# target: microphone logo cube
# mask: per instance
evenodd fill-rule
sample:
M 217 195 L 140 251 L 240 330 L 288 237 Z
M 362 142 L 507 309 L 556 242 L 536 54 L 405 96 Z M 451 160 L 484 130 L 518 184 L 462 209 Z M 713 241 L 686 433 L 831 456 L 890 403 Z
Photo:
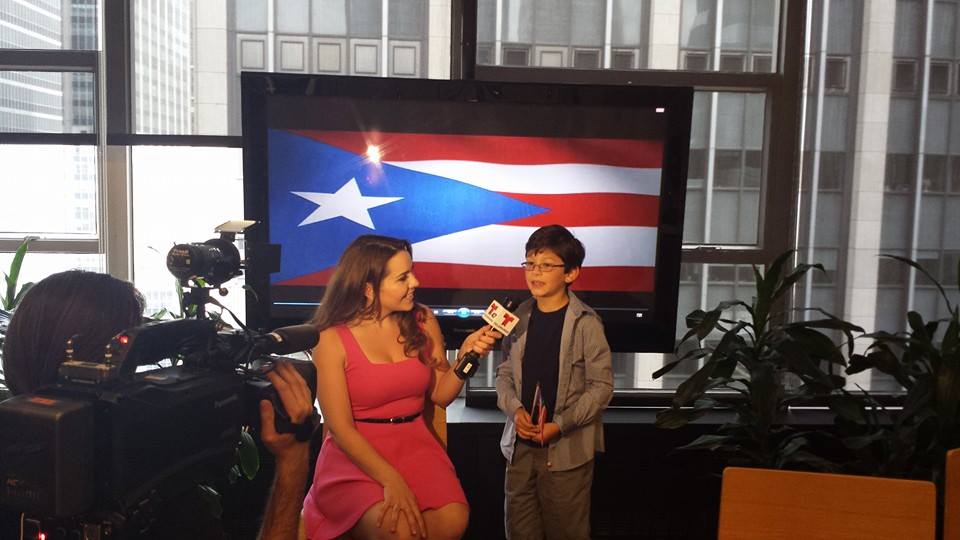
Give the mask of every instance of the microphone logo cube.
M 481 317 L 496 330 L 504 335 L 509 334 L 518 322 L 518 318 L 497 301 L 495 299 Z

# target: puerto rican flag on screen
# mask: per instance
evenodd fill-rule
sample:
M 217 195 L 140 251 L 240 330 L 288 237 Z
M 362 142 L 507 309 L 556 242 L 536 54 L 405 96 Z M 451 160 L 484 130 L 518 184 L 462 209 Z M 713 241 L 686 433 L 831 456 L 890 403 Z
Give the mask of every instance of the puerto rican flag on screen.
M 586 245 L 586 256 L 576 290 L 649 292 L 653 290 L 663 143 L 653 140 L 330 131 L 299 131 L 271 129 L 269 135 L 270 241 L 281 245 L 281 271 L 270 276 L 272 285 L 326 285 L 341 253 L 353 239 L 362 234 L 377 234 L 408 239 L 413 244 L 414 271 L 423 287 L 461 289 L 526 289 L 521 264 L 525 259 L 524 246 L 530 234 L 542 225 L 562 224 Z

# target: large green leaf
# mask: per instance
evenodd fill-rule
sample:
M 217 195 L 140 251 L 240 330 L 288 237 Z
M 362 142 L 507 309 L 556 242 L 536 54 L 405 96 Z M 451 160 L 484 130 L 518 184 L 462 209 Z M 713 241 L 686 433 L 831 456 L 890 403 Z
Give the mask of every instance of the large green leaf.
M 696 310 L 686 317 L 687 325 L 691 330 L 694 330 L 698 340 L 703 340 L 715 327 L 721 315 L 720 310 L 713 310 L 709 312 L 705 312 L 702 310 Z
M 710 354 L 712 352 L 707 349 L 694 349 L 675 359 L 663 365 L 664 366 L 657 370 L 652 374 L 652 378 L 656 379 L 671 371 L 679 364 L 688 360 L 699 359 Z
M 805 352 L 817 360 L 827 361 L 836 364 L 845 366 L 847 362 L 840 351 L 831 339 L 827 336 L 816 330 L 802 326 L 790 326 L 786 328 L 786 333 L 790 336 L 791 340 L 804 349 Z
M 220 494 L 212 487 L 207 485 L 198 484 L 197 489 L 201 499 L 206 503 L 208 510 L 213 517 L 219 519 L 222 515 L 222 511 L 223 511 Z
M 734 441 L 733 437 L 726 435 L 705 434 L 699 437 L 690 443 L 679 448 L 684 450 L 695 449 L 716 450 L 724 447 Z
M 960 348 L 960 321 L 956 316 L 950 320 L 950 322 L 944 333 L 942 343 L 942 347 L 944 354 L 948 354 L 959 348 Z
M 844 395 L 838 395 L 830 396 L 827 401 L 829 409 L 837 416 L 859 425 L 866 424 L 868 420 L 865 414 L 865 402 L 849 394 Z
M 933 276 L 920 264 L 908 258 L 889 254 L 881 254 L 880 256 L 897 260 L 912 267 L 921 273 L 931 282 L 936 286 L 944 300 L 948 310 L 952 313 L 954 310 L 947 294 L 937 279 Z
M 7 310 L 11 310 L 16 306 L 17 292 L 17 286 L 24 258 L 30 243 L 37 237 L 25 237 L 15 252 L 9 269 L 9 273 L 4 273 L 6 284 L 6 293 L 3 297 L 2 308 Z
M 695 420 L 703 416 L 712 409 L 715 404 L 714 400 L 700 400 L 691 408 L 669 408 L 657 412 L 655 424 L 658 428 L 673 429 L 682 427 Z
M 17 307 L 30 289 L 36 284 L 32 282 L 27 282 L 20 286 L 20 290 L 19 291 L 14 298 L 11 307 L 12 310 Z
M 778 288 L 774 291 L 773 300 L 775 300 L 781 297 L 803 277 L 806 273 L 812 269 L 820 270 L 821 272 L 825 272 L 824 267 L 820 264 L 807 264 L 801 263 L 796 266 L 788 275 L 784 277 Z
M 673 399 L 673 404 L 677 407 L 685 406 L 689 403 L 696 400 L 703 394 L 713 372 L 716 362 L 715 358 L 711 356 L 700 369 L 679 385 Z
M 249 480 L 253 480 L 259 471 L 260 463 L 259 451 L 253 438 L 247 430 L 242 430 L 240 439 L 237 451 L 240 468 L 244 476 Z

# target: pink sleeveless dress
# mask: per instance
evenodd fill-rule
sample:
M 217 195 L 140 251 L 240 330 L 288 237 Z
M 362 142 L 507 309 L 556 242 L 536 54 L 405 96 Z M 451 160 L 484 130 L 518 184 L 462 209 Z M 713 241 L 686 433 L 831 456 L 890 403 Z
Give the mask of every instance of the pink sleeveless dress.
M 356 428 L 385 460 L 399 471 L 414 494 L 421 510 L 435 509 L 456 502 L 468 504 L 454 468 L 443 448 L 433 436 L 421 416 L 410 422 L 395 424 L 355 422 Z M 307 536 L 310 540 L 323 540 L 335 538 L 349 531 L 370 507 L 383 500 L 383 487 L 356 466 L 328 433 L 318 456 L 312 485 L 305 498 L 303 511 Z M 422 411 L 431 376 L 431 369 L 416 358 L 409 358 L 393 364 L 374 364 L 368 360 L 355 338 L 346 326 L 337 326 L 336 330 L 346 351 L 345 375 L 354 418 L 388 418 L 408 416 Z

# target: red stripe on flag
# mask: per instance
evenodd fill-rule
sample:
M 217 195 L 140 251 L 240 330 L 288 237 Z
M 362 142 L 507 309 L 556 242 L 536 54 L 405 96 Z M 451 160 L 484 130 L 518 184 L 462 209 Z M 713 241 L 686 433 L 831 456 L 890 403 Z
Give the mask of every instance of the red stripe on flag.
M 413 270 L 422 287 L 454 289 L 527 289 L 523 273 L 518 263 L 517 267 L 492 267 L 486 266 L 415 262 Z M 580 276 L 573 285 L 573 290 L 612 292 L 652 292 L 654 288 L 654 267 L 587 267 L 581 269 Z M 284 281 L 276 284 L 287 286 L 297 285 L 320 286 L 326 285 L 332 273 L 332 268 L 327 270 Z
M 473 161 L 517 165 L 530 165 L 576 163 L 641 168 L 660 168 L 662 163 L 663 145 L 661 141 L 651 140 L 595 138 L 560 138 L 505 136 L 334 131 L 291 130 L 292 132 L 356 154 L 365 154 L 370 145 L 378 146 L 382 161 L 389 162 L 444 160 Z
M 560 194 L 526 194 L 500 193 L 509 197 L 550 210 L 547 212 L 503 223 L 503 225 L 526 226 L 541 226 L 553 224 L 562 224 L 567 227 L 598 226 L 630 226 L 657 227 L 659 220 L 659 197 L 646 195 L 606 193 Z

